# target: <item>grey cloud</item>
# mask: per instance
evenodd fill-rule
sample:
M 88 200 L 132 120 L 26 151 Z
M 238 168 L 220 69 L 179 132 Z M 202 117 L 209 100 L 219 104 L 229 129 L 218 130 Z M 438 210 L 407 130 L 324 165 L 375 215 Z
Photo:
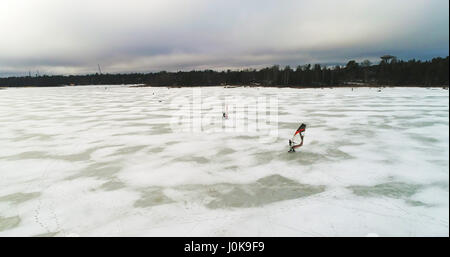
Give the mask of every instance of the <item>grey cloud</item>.
M 389 53 L 404 58 L 426 58 L 448 55 L 449 27 L 448 1 L 436 0 L 344 0 L 340 1 L 328 0 L 313 1 L 291 0 L 271 1 L 267 0 L 229 1 L 193 0 L 189 1 L 139 0 L 122 1 L 108 0 L 87 1 L 51 0 L 32 1 L 28 0 L 3 0 L 0 4 L 0 22 L 3 26 L 0 43 L 0 75 L 35 70 L 51 73 L 78 73 L 95 72 L 98 62 L 108 72 L 140 72 L 164 70 L 183 70 L 209 68 L 218 69 L 267 66 L 272 64 L 291 65 L 310 63 L 341 63 L 351 59 L 361 60 L 367 58 L 375 61 L 381 54 Z

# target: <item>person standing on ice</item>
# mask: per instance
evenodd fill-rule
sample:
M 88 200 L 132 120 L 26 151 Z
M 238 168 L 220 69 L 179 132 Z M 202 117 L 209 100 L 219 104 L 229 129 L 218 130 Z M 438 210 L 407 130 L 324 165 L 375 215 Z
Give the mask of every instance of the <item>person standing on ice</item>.
M 294 134 L 293 138 L 290 140 L 289 141 L 289 146 L 291 147 L 289 151 L 290 152 L 295 152 L 295 149 L 300 147 L 303 145 L 303 141 L 306 128 L 306 126 L 303 122 Z
M 223 112 L 223 114 L 222 118 L 224 119 L 228 119 L 228 106 L 227 104 L 225 108 L 227 109 Z

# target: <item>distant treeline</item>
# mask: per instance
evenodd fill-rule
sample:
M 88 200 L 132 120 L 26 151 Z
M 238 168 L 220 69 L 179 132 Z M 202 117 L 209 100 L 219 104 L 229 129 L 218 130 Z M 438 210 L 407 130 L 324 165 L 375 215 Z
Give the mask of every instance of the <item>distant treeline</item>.
M 399 60 L 393 56 L 387 55 L 381 57 L 381 61 L 374 65 L 368 59 L 360 63 L 353 60 L 349 61 L 345 66 L 323 66 L 319 64 L 298 66 L 294 69 L 289 66 L 282 68 L 276 65 L 258 70 L 252 69 L 219 71 L 207 70 L 200 71 L 172 72 L 163 71 L 155 73 L 105 74 L 75 75 L 66 76 L 51 75 L 0 78 L 0 86 L 10 86 L 14 87 L 27 86 L 54 86 L 71 85 L 144 84 L 154 86 L 198 86 L 221 85 L 244 85 L 313 87 L 355 85 L 418 86 L 449 86 L 449 57 L 443 58 L 435 58 L 429 61 L 412 60 L 406 61 Z

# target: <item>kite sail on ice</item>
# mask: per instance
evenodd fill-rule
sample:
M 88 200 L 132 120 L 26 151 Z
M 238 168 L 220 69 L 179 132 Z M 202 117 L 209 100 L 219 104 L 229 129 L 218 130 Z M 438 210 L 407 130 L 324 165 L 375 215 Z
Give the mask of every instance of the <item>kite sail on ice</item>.
M 303 144 L 303 139 L 305 134 L 306 128 L 306 126 L 303 122 L 295 132 L 292 138 L 292 139 L 289 140 L 289 144 L 290 148 L 289 152 L 295 152 L 295 149 L 301 147 Z

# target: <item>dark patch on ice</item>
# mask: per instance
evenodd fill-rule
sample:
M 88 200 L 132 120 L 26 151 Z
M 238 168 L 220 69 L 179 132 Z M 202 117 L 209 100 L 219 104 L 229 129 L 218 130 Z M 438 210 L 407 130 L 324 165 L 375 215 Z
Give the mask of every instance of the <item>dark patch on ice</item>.
M 320 142 L 316 140 L 312 140 L 309 144 L 310 145 L 319 145 L 320 143 Z
M 333 147 L 350 146 L 358 146 L 366 144 L 365 142 L 360 142 L 353 140 L 348 140 L 344 139 L 346 140 L 341 140 L 335 141 L 332 145 Z
M 107 156 L 120 156 L 124 155 L 133 154 L 147 147 L 146 145 L 139 145 L 135 146 L 130 146 L 121 148 L 117 150 L 113 153 Z
M 107 121 L 123 122 L 128 121 L 137 121 L 149 119 L 147 117 L 140 115 L 136 116 L 138 117 L 129 117 L 125 118 L 125 117 L 109 119 Z M 123 112 L 115 112 L 119 114 L 122 113 L 126 113 L 128 112 L 124 110 Z M 147 123 L 146 125 L 148 125 Z
M 432 207 L 432 205 L 424 203 L 425 202 L 413 200 L 408 199 L 404 201 L 406 202 L 406 203 L 412 206 L 419 206 Z
M 148 127 L 149 125 L 148 123 L 142 122 L 128 122 L 124 124 L 121 124 L 121 127 L 128 127 L 135 128 L 144 127 Z
M 435 99 L 444 98 L 445 99 L 449 97 L 447 96 L 442 96 L 438 95 L 440 96 L 426 96 L 423 98 L 428 98 Z
M 203 164 L 210 163 L 211 161 L 210 159 L 200 156 L 184 156 L 182 157 L 175 158 L 171 161 L 174 162 L 194 162 L 199 164 Z
M 173 132 L 170 125 L 168 124 L 152 124 L 150 125 L 151 129 L 151 134 L 154 135 L 164 134 L 171 133 Z
M 305 197 L 323 192 L 325 190 L 325 186 L 318 186 L 303 184 L 297 182 L 279 175 L 272 175 L 260 179 L 253 183 L 247 184 L 219 184 L 208 186 L 208 190 L 206 191 L 209 197 L 214 198 L 206 206 L 212 209 L 233 207 L 234 208 L 242 208 L 257 207 L 276 202 L 281 201 Z
M 431 186 L 435 186 L 445 190 L 448 191 L 449 189 L 449 185 L 448 181 L 444 182 L 446 181 L 437 181 L 439 182 L 435 182 L 430 184 Z M 447 170 L 448 172 L 448 167 Z
M 255 161 L 260 165 L 266 164 L 279 157 L 279 153 L 278 152 L 270 151 L 266 151 L 262 152 L 257 152 L 250 155 L 257 160 Z
M 317 163 L 325 162 L 328 161 L 332 161 L 332 159 L 327 157 L 327 155 L 325 154 L 318 153 L 309 151 L 305 149 L 299 148 L 301 149 L 297 149 L 295 153 L 288 153 L 289 148 L 286 148 L 285 152 L 279 153 L 276 155 L 278 160 L 293 161 L 303 165 L 311 165 Z M 266 162 L 270 161 L 275 158 L 270 159 L 266 160 Z M 263 163 L 264 161 L 263 157 L 260 157 L 262 161 Z
M 422 142 L 420 143 L 432 144 L 440 142 L 441 141 L 433 137 L 427 136 L 423 136 L 425 135 L 417 133 L 413 133 L 409 132 L 411 133 L 407 133 L 409 137 L 413 139 Z
M 81 153 L 72 154 L 64 155 L 60 155 L 56 156 L 56 159 L 59 159 L 69 161 L 85 161 L 90 159 L 90 155 L 95 151 L 98 150 L 98 147 L 93 147 L 95 148 L 90 148 Z M 52 158 L 53 158 L 53 156 L 49 156 Z
M 438 156 L 442 154 L 442 150 L 441 150 L 436 147 L 431 146 L 425 146 L 426 143 L 423 143 L 424 146 L 415 146 L 411 148 L 419 151 L 420 152 L 424 153 L 431 158 L 435 157 L 433 156 Z
M 328 155 L 307 151 L 305 151 L 302 149 L 298 150 L 296 151 L 298 152 L 292 153 L 285 153 L 287 154 L 283 156 L 285 156 L 289 159 L 294 160 L 299 163 L 303 165 L 309 165 L 322 162 L 331 161 L 332 160 L 326 156 Z
M 32 237 L 52 237 L 56 236 L 59 232 L 47 232 L 49 233 L 44 233 L 35 235 Z
M 147 115 L 148 120 L 149 119 L 159 119 L 168 118 L 172 118 L 172 116 L 171 115 L 159 114 L 151 113 L 153 114 Z
M 390 157 L 388 158 L 386 158 L 378 161 L 378 162 L 390 165 L 394 164 L 399 163 L 398 159 L 397 159 Z
M 97 147 L 93 147 L 95 148 L 90 148 L 80 153 L 61 155 L 50 154 L 46 152 L 40 151 L 28 151 L 24 152 L 14 155 L 3 157 L 4 158 L 10 160 L 36 159 L 51 159 L 67 161 L 85 161 L 90 159 L 90 155 L 95 151 L 101 148 Z
M 418 122 L 420 121 L 416 121 L 414 122 L 405 122 L 399 123 L 403 126 L 409 128 L 422 128 L 437 125 L 443 125 L 448 126 L 448 121 L 446 122 L 437 121 L 433 121 L 425 122 L 427 121 Z M 448 113 L 447 116 L 448 118 Z
M 234 149 L 230 148 L 223 148 L 219 150 L 217 154 L 218 155 L 220 156 L 234 153 L 237 152 Z
M 449 161 L 448 159 L 446 160 L 440 159 L 442 160 L 427 160 L 428 162 L 439 165 L 440 166 L 446 167 L 446 170 L 448 170 Z
M 54 138 L 54 136 L 53 135 L 41 134 L 24 134 L 10 139 L 11 141 L 16 142 L 22 141 L 30 139 L 35 138 L 38 140 L 43 141 L 48 141 Z
M 388 124 L 389 122 L 385 120 L 385 122 L 381 123 L 377 126 L 377 128 L 382 129 L 388 129 L 390 130 L 397 129 L 400 127 L 393 126 Z
M 140 131 L 136 132 L 132 132 L 120 133 L 111 134 L 110 137 L 115 138 L 131 136 L 148 136 L 150 134 L 149 131 Z
M 233 137 L 233 139 L 248 140 L 258 140 L 259 136 L 260 135 L 256 136 L 241 135 Z
M 346 134 L 350 135 L 348 136 L 353 136 L 357 135 L 366 137 L 370 138 L 375 136 L 375 132 L 370 130 L 362 129 L 352 128 L 354 129 L 349 129 L 345 130 Z
M 48 120 L 49 118 L 45 116 L 35 115 L 27 115 L 23 117 L 22 120 Z
M 17 154 L 8 156 L 0 157 L 0 159 L 16 160 L 29 159 L 39 159 L 46 158 L 47 153 L 42 151 L 28 151 Z
M 343 160 L 354 159 L 355 157 L 337 148 L 329 148 L 328 150 L 327 148 L 327 153 L 326 155 L 329 159 L 330 157 L 336 160 Z
M 126 184 L 121 181 L 117 180 L 118 179 L 113 179 L 101 185 L 100 188 L 106 191 L 112 191 L 127 187 L 126 186 Z
M 441 115 L 441 113 L 439 114 L 436 113 L 432 116 L 438 117 L 447 118 L 449 117 L 448 112 L 449 111 L 443 111 Z M 448 125 L 448 123 L 442 122 L 443 125 Z
M 331 113 L 327 113 L 312 111 L 311 114 L 312 115 L 316 117 L 320 117 L 333 118 L 344 118 L 348 116 L 349 115 L 343 114 L 338 114 L 340 113 L 335 114 Z
M 374 186 L 352 186 L 346 187 L 354 192 L 353 193 L 359 196 L 365 196 L 369 197 L 384 196 L 397 199 L 407 198 L 415 194 L 422 189 L 422 185 L 413 184 L 409 184 L 401 182 L 387 182 L 389 183 L 378 184 Z
M 390 117 L 394 120 L 409 120 L 409 121 L 417 118 L 417 116 L 407 115 L 393 115 Z
M 165 145 L 170 146 L 170 145 L 174 145 L 180 143 L 180 141 L 168 141 L 170 142 L 166 142 Z
M 236 170 L 240 167 L 236 165 L 232 165 L 231 166 L 227 166 L 226 165 L 225 170 Z
M 33 192 L 31 193 L 16 193 L 3 196 L 0 197 L 0 202 L 11 202 L 14 204 L 19 204 L 38 197 L 42 194 L 39 192 Z
M 111 165 L 110 163 L 106 162 L 97 162 L 92 164 L 85 168 L 80 172 L 71 176 L 67 177 L 66 180 L 71 180 L 76 179 L 82 177 L 88 177 L 107 178 L 111 178 L 117 173 L 121 170 L 121 166 Z
M 4 217 L 0 216 L 0 231 L 3 231 L 11 229 L 16 227 L 20 224 L 21 220 L 19 216 Z
M 144 208 L 149 207 L 166 204 L 173 203 L 174 201 L 165 195 L 162 188 L 149 188 L 141 192 L 141 198 L 135 202 L 133 206 L 135 207 L 139 207 Z
M 331 126 L 325 126 L 325 129 L 323 130 L 330 131 L 338 131 L 342 129 L 343 128 L 338 128 Z
M 154 147 L 156 148 L 151 148 L 146 151 L 149 153 L 157 153 L 161 152 L 166 148 L 162 147 Z

